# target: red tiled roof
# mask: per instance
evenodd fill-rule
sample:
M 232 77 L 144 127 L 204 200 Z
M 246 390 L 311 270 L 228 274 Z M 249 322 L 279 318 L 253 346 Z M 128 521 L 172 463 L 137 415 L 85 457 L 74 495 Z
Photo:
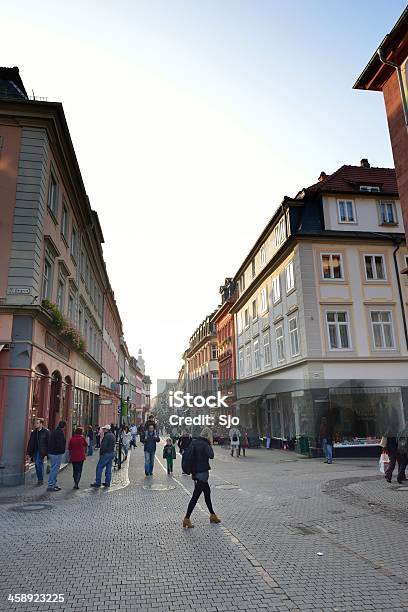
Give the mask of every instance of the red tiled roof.
M 383 168 L 343 165 L 331 175 L 327 175 L 325 179 L 302 190 L 297 196 L 297 198 L 302 198 L 306 196 L 312 196 L 318 193 L 360 192 L 359 185 L 372 186 L 378 186 L 381 192 L 398 196 L 398 190 L 395 169 L 391 168 Z

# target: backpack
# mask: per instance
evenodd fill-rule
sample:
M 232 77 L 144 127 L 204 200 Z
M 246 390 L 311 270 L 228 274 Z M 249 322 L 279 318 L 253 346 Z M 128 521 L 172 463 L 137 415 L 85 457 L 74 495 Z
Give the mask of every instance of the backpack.
M 398 447 L 397 449 L 399 454 L 404 455 L 408 455 L 408 438 L 405 434 L 399 438 L 398 443 Z
M 236 433 L 234 433 L 232 439 L 235 443 L 236 442 L 238 441 L 238 437 Z
M 194 469 L 195 450 L 195 446 L 193 442 L 184 450 L 182 457 L 182 473 L 189 475 L 193 473 Z

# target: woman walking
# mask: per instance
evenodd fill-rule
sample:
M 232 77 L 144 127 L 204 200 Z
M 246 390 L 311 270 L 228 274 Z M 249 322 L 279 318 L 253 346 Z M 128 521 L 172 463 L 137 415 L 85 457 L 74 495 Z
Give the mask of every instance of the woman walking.
M 243 458 L 244 456 L 245 458 L 246 449 L 249 448 L 249 442 L 248 437 L 246 429 L 240 439 L 239 454 L 240 455 L 242 449 Z
M 130 443 L 132 438 L 132 435 L 130 431 L 128 426 L 126 425 L 122 433 L 122 439 L 123 447 L 125 454 L 125 459 L 127 459 L 129 448 Z
M 188 506 L 187 512 L 183 521 L 183 527 L 188 528 L 193 528 L 190 518 L 193 511 L 201 494 L 204 493 L 205 502 L 210 513 L 210 523 L 220 523 L 221 521 L 214 511 L 212 505 L 210 487 L 208 482 L 210 469 L 209 460 L 214 458 L 214 452 L 212 446 L 212 434 L 210 428 L 206 427 L 202 430 L 199 438 L 193 440 L 188 450 L 183 456 L 187 456 L 191 451 L 192 455 L 192 478 L 195 483 L 193 494 Z
M 79 489 L 79 482 L 81 478 L 83 464 L 86 458 L 85 450 L 87 449 L 87 443 L 83 435 L 83 430 L 81 427 L 77 427 L 74 432 L 74 434 L 70 439 L 68 447 L 70 455 L 70 460 L 72 464 L 73 469 L 74 489 Z
M 87 451 L 87 456 L 92 456 L 93 454 L 93 442 L 94 434 L 93 429 L 91 425 L 89 425 L 87 429 L 86 437 L 86 441 L 88 446 Z

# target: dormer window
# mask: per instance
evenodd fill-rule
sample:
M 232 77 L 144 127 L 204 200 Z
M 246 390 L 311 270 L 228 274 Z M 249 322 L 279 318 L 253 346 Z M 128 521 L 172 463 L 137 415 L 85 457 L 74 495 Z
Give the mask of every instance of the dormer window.
M 380 192 L 380 187 L 378 186 L 360 185 L 359 190 L 363 192 Z

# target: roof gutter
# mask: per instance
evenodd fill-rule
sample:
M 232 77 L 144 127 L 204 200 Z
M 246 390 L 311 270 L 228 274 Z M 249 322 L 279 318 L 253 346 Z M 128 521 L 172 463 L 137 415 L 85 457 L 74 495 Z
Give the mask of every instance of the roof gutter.
M 396 70 L 399 86 L 400 91 L 403 110 L 404 115 L 405 125 L 408 129 L 408 108 L 407 101 L 405 93 L 404 84 L 402 75 L 401 66 L 398 64 L 385 59 L 383 53 L 382 46 L 380 46 L 377 51 L 378 56 L 380 60 L 384 65 L 388 65 Z M 384 40 L 384 43 L 387 39 L 387 36 Z

